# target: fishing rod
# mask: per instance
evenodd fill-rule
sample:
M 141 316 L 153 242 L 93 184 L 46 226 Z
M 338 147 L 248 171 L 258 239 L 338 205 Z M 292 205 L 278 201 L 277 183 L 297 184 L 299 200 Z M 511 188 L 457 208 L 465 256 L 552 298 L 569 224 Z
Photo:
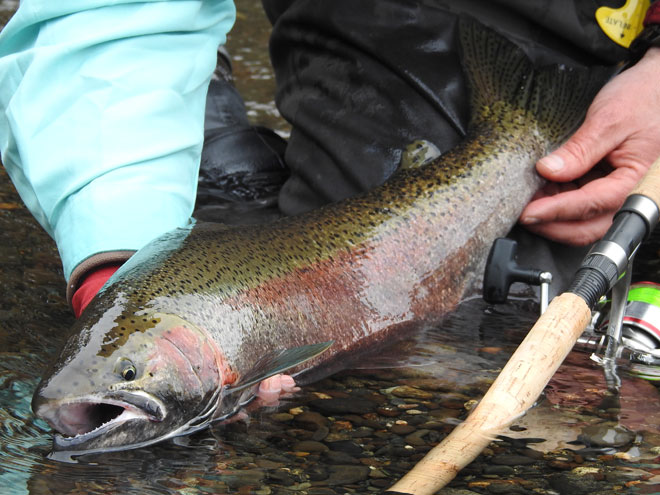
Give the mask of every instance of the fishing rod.
M 431 495 L 451 481 L 459 471 L 473 461 L 497 435 L 532 406 L 585 329 L 592 322 L 592 310 L 599 300 L 612 290 L 613 303 L 603 363 L 607 380 L 616 389 L 617 383 L 615 359 L 622 340 L 621 324 L 631 273 L 632 260 L 642 241 L 649 237 L 658 222 L 660 214 L 660 158 L 655 161 L 616 214 L 611 227 L 602 239 L 595 244 L 586 256 L 567 291 L 554 298 L 509 360 L 478 405 L 469 416 L 383 495 Z

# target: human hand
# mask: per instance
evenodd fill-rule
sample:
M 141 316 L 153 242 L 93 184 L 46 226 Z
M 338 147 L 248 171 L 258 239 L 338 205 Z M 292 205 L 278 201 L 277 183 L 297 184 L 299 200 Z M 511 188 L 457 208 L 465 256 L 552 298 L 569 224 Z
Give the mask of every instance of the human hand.
M 613 216 L 623 203 L 626 197 L 660 153 L 660 85 L 660 48 L 650 48 L 641 60 L 631 68 L 617 75 L 602 88 L 589 108 L 582 125 L 566 143 L 537 163 L 537 171 L 550 182 L 537 193 L 521 214 L 520 223 L 533 232 L 555 241 L 576 245 L 587 245 L 601 238 L 611 225 Z

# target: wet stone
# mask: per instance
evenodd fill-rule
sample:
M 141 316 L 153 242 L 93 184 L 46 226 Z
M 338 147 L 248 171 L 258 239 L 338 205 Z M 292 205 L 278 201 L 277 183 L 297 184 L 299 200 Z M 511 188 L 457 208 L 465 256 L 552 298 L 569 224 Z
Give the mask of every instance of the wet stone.
M 409 424 L 394 424 L 390 429 L 391 432 L 400 435 L 406 435 L 411 433 L 415 431 L 415 427 Z
M 590 477 L 579 476 L 572 473 L 557 473 L 559 474 L 552 475 L 549 480 L 551 487 L 559 493 L 559 495 L 580 495 L 594 493 L 599 493 L 598 491 L 601 485 Z
M 322 415 L 316 412 L 312 411 L 304 411 L 294 417 L 294 422 L 299 425 L 303 427 L 315 427 L 317 428 L 325 426 L 328 424 L 328 419 Z
M 478 492 L 476 492 L 466 489 L 458 488 L 446 487 L 436 493 L 438 494 L 436 495 L 478 495 Z
M 324 460 L 329 464 L 353 464 L 359 462 L 356 458 L 351 455 L 344 452 L 334 451 L 328 451 L 323 454 Z
M 368 479 L 369 471 L 369 467 L 358 465 L 338 465 L 334 466 L 330 466 L 329 470 L 330 474 L 327 480 L 321 483 L 326 483 L 329 485 L 343 485 L 356 483 Z
M 420 415 L 412 415 L 414 416 L 407 415 L 406 418 L 407 423 L 414 426 L 419 426 L 427 422 L 428 419 L 425 413 Z
M 307 469 L 305 473 L 311 481 L 319 481 L 327 479 L 328 475 L 327 469 L 321 465 L 314 465 Z
M 317 441 L 321 441 L 325 439 L 328 435 L 329 434 L 329 430 L 326 426 L 322 426 L 317 429 L 313 434 L 311 438 L 313 440 Z
M 375 405 L 371 400 L 356 398 L 333 398 L 331 399 L 319 399 L 311 401 L 309 405 L 323 414 L 327 414 L 331 415 L 336 414 L 345 414 L 349 413 L 354 414 L 364 414 L 372 411 L 375 409 Z
M 430 430 L 420 429 L 410 434 L 405 437 L 405 441 L 409 444 L 415 446 L 419 446 L 426 445 L 427 441 L 422 438 L 430 432 Z
M 404 439 L 400 437 L 392 437 L 389 443 L 392 446 L 405 446 L 406 444 L 405 439 Z
M 458 418 L 462 413 L 461 408 L 441 408 L 430 410 L 428 413 L 430 416 L 438 418 Z
M 499 455 L 492 458 L 491 462 L 495 464 L 508 466 L 523 465 L 534 464 L 535 460 L 529 457 L 520 455 L 510 454 L 502 454 L 504 455 Z
M 370 479 L 370 483 L 369 481 L 370 486 L 372 486 L 383 489 L 386 488 L 390 487 L 393 483 L 392 481 L 386 478 L 377 478 L 373 479 Z
M 635 438 L 635 433 L 620 425 L 600 424 L 602 425 L 591 425 L 583 428 L 581 435 L 577 438 L 586 445 L 592 447 L 620 447 L 630 444 Z
M 488 486 L 488 492 L 494 494 L 526 494 L 530 492 L 521 486 L 511 483 L 493 483 Z
M 394 417 L 398 416 L 402 414 L 401 410 L 395 407 L 387 405 L 388 406 L 382 406 L 377 409 L 377 413 L 385 417 Z
M 486 465 L 483 469 L 483 474 L 486 475 L 507 476 L 509 476 L 515 473 L 515 469 L 510 466 L 504 465 Z
M 573 466 L 573 464 L 569 462 L 564 461 L 555 459 L 552 460 L 547 463 L 551 467 L 555 469 L 562 470 L 570 470 Z
M 464 409 L 464 404 L 471 398 L 458 394 L 445 394 L 436 400 L 441 406 L 442 408 L 453 409 Z
M 309 430 L 305 429 L 294 428 L 296 429 L 290 429 L 286 430 L 287 434 L 292 437 L 301 440 L 311 440 L 315 433 Z
M 389 475 L 383 470 L 379 468 L 374 468 L 369 471 L 369 477 L 373 479 L 378 479 L 389 478 Z
M 337 492 L 329 488 L 323 487 L 312 487 L 305 491 L 309 495 L 337 495 Z
M 523 449 L 518 449 L 518 453 L 525 456 L 535 460 L 543 460 L 545 455 L 541 452 L 530 448 L 525 448 Z
M 296 483 L 294 476 L 292 476 L 290 472 L 283 470 L 276 470 L 268 473 L 268 478 L 282 485 L 286 486 L 290 486 Z
M 368 427 L 360 427 L 350 432 L 350 436 L 353 438 L 363 438 L 368 437 L 373 434 L 373 429 Z
M 395 447 L 393 445 L 389 444 L 380 448 L 375 451 L 375 455 L 385 457 L 389 457 L 391 456 L 393 452 Z
M 286 465 L 286 462 L 279 462 L 267 459 L 258 458 L 255 460 L 255 464 L 259 467 L 265 469 L 273 469 L 283 467 Z
M 238 488 L 247 485 L 260 485 L 265 476 L 264 471 L 252 469 L 254 470 L 234 470 L 227 474 L 223 475 L 223 480 L 230 488 Z
M 311 440 L 303 440 L 305 441 L 296 442 L 292 447 L 293 451 L 310 452 L 325 452 L 330 449 L 323 443 Z
M 294 416 L 288 413 L 275 413 L 270 416 L 274 421 L 281 422 L 286 422 L 291 421 L 294 417 Z
M 336 451 L 343 452 L 352 455 L 358 455 L 362 453 L 363 449 L 360 445 L 355 442 L 348 440 L 350 441 L 341 441 L 331 442 L 327 443 L 327 444 L 331 450 Z
M 407 448 L 408 447 L 394 447 L 392 450 L 392 454 L 393 456 L 402 457 L 409 457 L 414 455 L 415 454 L 415 450 L 411 447 Z
M 424 390 L 419 389 L 414 387 L 402 385 L 388 391 L 394 396 L 402 398 L 409 398 L 421 400 L 433 398 L 433 394 Z
M 596 475 L 600 474 L 600 469 L 596 467 L 582 466 L 572 469 L 572 473 L 577 475 L 579 476 Z

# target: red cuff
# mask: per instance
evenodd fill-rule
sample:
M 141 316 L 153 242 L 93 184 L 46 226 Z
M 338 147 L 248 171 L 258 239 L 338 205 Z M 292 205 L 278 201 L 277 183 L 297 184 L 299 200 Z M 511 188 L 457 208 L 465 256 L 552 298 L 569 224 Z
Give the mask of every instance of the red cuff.
M 122 264 L 113 264 L 109 265 L 105 265 L 88 273 L 78 287 L 72 297 L 71 304 L 76 318 L 80 317 L 85 308 L 105 283 L 117 270 Z
M 645 15 L 645 18 L 642 25 L 646 26 L 656 24 L 660 24 L 660 2 L 653 2 L 649 7 Z

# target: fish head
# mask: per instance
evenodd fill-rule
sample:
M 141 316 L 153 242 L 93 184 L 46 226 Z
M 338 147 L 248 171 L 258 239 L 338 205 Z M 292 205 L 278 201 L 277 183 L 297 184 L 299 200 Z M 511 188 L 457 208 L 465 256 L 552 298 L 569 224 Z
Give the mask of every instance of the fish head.
M 56 363 L 40 384 L 33 398 L 32 407 L 36 415 L 49 423 L 59 433 L 54 436 L 54 451 L 78 454 L 136 448 L 199 429 L 210 421 L 220 400 L 223 385 L 232 379 L 230 370 L 225 366 L 215 343 L 205 332 L 176 315 L 145 310 L 130 311 L 122 309 L 118 311 L 107 310 L 102 317 L 87 318 L 89 324 L 79 320 Z

